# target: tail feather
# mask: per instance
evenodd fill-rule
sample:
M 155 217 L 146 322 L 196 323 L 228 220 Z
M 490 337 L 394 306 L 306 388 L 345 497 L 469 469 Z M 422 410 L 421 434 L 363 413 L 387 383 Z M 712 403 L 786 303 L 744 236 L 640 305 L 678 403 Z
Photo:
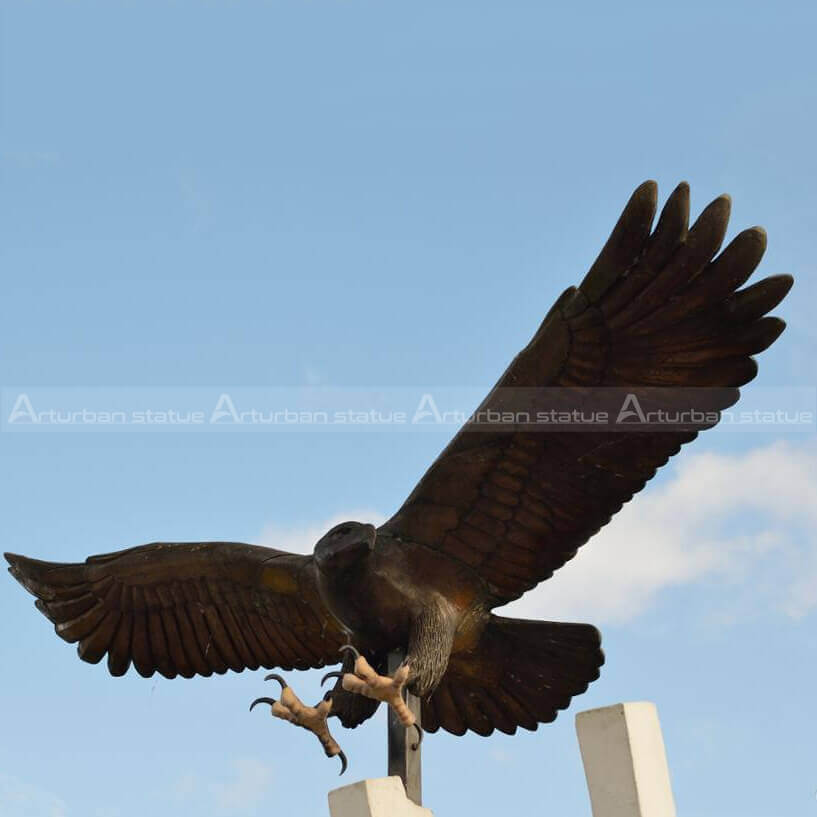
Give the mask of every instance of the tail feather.
M 471 652 L 453 654 L 445 676 L 430 698 L 423 702 L 423 727 L 431 733 L 441 728 L 460 736 L 469 730 L 487 736 L 496 729 L 512 735 L 518 726 L 532 730 L 555 719 L 559 711 L 568 708 L 572 697 L 585 691 L 590 683 L 598 678 L 604 661 L 599 630 L 590 625 L 512 619 L 492 615 L 477 645 Z

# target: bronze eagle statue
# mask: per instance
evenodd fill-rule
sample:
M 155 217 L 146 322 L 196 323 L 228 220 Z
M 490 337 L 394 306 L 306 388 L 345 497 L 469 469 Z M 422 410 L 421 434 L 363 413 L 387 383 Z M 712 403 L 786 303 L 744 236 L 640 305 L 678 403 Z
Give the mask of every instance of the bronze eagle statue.
M 699 430 L 686 427 L 539 431 L 514 425 L 461 430 L 439 456 L 395 515 L 380 527 L 352 521 L 334 527 L 317 542 L 311 557 L 237 542 L 157 543 L 88 558 L 84 563 L 57 564 L 6 553 L 12 575 L 37 598 L 36 605 L 66 642 L 77 642 L 80 659 L 97 664 L 106 654 L 109 673 L 121 677 L 132 664 L 142 676 L 188 677 L 257 668 L 308 669 L 344 661 L 334 686 L 315 707 L 305 706 L 281 677 L 281 699 L 262 698 L 275 715 L 316 733 L 327 755 L 345 757 L 328 730 L 327 719 L 336 716 L 344 727 L 354 727 L 371 717 L 382 700 L 390 704 L 407 728 L 416 724 L 402 697 L 405 688 L 420 698 L 423 729 L 486 735 L 549 723 L 598 677 L 604 660 L 598 630 L 591 625 L 512 619 L 491 613 L 552 576 Z M 506 390 L 619 388 L 714 388 L 715 410 L 727 409 L 758 370 L 752 355 L 766 349 L 784 330 L 784 321 L 766 314 L 782 300 L 793 283 L 791 276 L 773 276 L 741 289 L 765 253 L 766 233 L 759 227 L 744 230 L 718 255 L 729 222 L 730 198 L 716 198 L 689 229 L 689 187 L 683 182 L 671 193 L 653 230 L 658 186 L 646 181 L 632 195 L 605 246 L 580 284 L 563 292 L 528 345 L 516 357 L 482 405 L 490 405 Z M 405 660 L 391 677 L 386 674 L 386 656 L 393 650 L 405 651 Z

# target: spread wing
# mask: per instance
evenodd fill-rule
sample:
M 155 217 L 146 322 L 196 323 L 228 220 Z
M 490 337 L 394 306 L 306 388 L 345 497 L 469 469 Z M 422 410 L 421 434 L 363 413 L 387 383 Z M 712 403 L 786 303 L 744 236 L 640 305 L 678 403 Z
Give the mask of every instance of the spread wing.
M 527 347 L 514 360 L 481 407 L 502 404 L 502 390 L 550 387 L 716 387 L 709 409 L 722 410 L 738 399 L 737 388 L 754 378 L 757 367 L 751 355 L 767 348 L 783 331 L 784 321 L 764 315 L 781 301 L 793 283 L 789 276 L 771 277 L 740 290 L 759 262 L 765 249 L 765 232 L 758 227 L 743 231 L 716 257 L 727 228 L 731 200 L 723 195 L 708 205 L 692 228 L 688 229 L 689 189 L 681 183 L 667 201 L 654 232 L 650 232 L 658 197 L 654 182 L 646 182 L 635 191 L 597 260 L 579 286 L 569 288 L 558 300 Z M 630 499 L 698 431 L 677 427 L 673 430 L 595 432 L 511 430 L 461 430 L 430 468 L 400 510 L 381 530 L 444 552 L 472 567 L 486 581 L 492 605 L 514 600 L 558 569 Z
M 156 671 L 169 678 L 256 669 L 260 666 L 304 669 L 337 662 L 343 639 L 338 623 L 324 607 L 318 594 L 312 558 L 247 544 L 216 542 L 212 543 L 150 544 L 111 554 L 90 557 L 84 564 L 57 564 L 6 553 L 12 575 L 37 598 L 36 607 L 55 624 L 56 633 L 67 642 L 78 642 L 78 654 L 83 660 L 97 664 L 107 652 L 111 675 L 123 675 L 132 663 L 142 676 L 149 677 Z

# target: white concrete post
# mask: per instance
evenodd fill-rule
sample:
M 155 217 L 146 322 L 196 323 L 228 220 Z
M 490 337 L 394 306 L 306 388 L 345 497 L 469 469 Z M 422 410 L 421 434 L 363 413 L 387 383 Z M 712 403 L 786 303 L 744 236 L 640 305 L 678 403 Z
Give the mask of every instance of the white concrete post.
M 417 805 L 408 799 L 401 778 L 396 776 L 365 780 L 330 791 L 328 797 L 331 817 L 434 817 L 430 810 Z
M 592 807 L 593 817 L 676 817 L 664 744 L 656 707 L 650 702 L 623 703 L 579 713 L 576 717 L 576 726 Z

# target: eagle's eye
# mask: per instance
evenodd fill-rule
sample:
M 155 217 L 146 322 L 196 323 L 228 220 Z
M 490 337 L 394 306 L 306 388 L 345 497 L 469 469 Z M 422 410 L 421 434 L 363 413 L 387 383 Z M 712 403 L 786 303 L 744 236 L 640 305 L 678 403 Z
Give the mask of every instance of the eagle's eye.
M 348 526 L 344 526 L 336 530 L 335 533 L 336 536 L 345 536 L 351 532 L 351 528 Z

